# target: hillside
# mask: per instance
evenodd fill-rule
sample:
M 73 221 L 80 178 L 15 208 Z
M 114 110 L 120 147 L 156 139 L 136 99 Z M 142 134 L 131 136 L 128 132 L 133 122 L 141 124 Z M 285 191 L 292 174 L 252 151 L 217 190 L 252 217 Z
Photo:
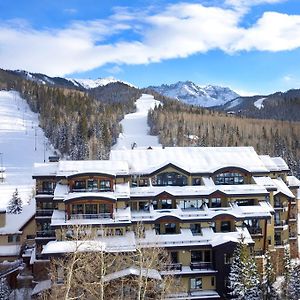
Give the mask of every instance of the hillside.
M 30 80 L 25 79 L 10 72 L 0 70 L 0 89 L 5 90 L 17 90 L 23 98 L 27 100 L 31 110 L 39 114 L 40 125 L 55 148 L 59 150 L 62 155 L 74 159 L 88 159 L 107 158 L 111 147 L 115 143 L 120 131 L 119 121 L 123 118 L 126 113 L 133 112 L 135 109 L 134 101 L 139 98 L 141 94 L 139 90 L 121 83 L 112 83 L 100 88 L 102 89 L 102 93 L 95 96 L 83 91 L 53 86 Z M 119 95 L 120 85 L 122 85 L 123 93 Z
M 216 109 L 245 116 L 252 118 L 267 119 L 285 120 L 292 121 L 300 121 L 300 89 L 293 89 L 286 92 L 277 92 L 273 94 L 269 95 L 260 95 L 249 97 L 239 97 L 229 102 L 222 106 L 216 108 Z
M 270 120 L 260 120 L 236 116 L 196 107 L 185 105 L 176 101 L 169 101 L 149 112 L 148 121 L 152 135 L 159 135 L 159 141 L 164 146 L 253 146 L 259 154 L 268 154 L 274 156 L 282 156 L 287 162 L 294 174 L 300 176 L 300 149 L 299 145 L 300 137 L 300 122 L 293 122 Z

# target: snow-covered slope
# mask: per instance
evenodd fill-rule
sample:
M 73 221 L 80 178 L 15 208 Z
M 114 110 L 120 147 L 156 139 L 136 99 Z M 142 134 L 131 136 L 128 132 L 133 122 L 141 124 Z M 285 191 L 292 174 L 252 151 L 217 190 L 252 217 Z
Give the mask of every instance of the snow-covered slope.
M 151 136 L 148 134 L 149 130 L 147 123 L 147 118 L 148 112 L 152 107 L 152 110 L 155 106 L 160 104 L 160 102 L 154 99 L 153 95 L 143 94 L 136 102 L 137 111 L 135 113 L 127 114 L 121 122 L 122 127 L 123 131 L 120 135 L 117 141 L 116 145 L 114 145 L 112 149 L 131 149 L 134 144 L 136 148 L 143 147 L 161 147 L 158 141 L 158 136 Z
M 6 177 L 5 182 L 0 183 L 0 208 L 5 208 L 13 192 L 17 187 L 23 202 L 27 201 L 32 193 L 32 189 L 34 185 L 32 178 L 32 168 L 34 162 L 42 162 L 46 159 L 53 153 L 48 141 L 45 137 L 42 130 L 38 125 L 38 115 L 31 111 L 26 101 L 20 97 L 17 92 L 0 91 L 0 161 L 5 169 Z
M 100 86 L 104 86 L 109 84 L 112 83 L 117 83 L 117 82 L 126 84 L 126 85 L 134 87 L 133 86 L 133 85 L 127 82 L 122 81 L 114 78 L 113 77 L 110 77 L 106 78 L 99 78 L 94 80 L 92 79 L 79 79 L 65 78 L 70 81 L 76 86 L 82 87 L 85 89 L 91 89 L 96 88 Z
M 154 90 L 159 93 L 169 97 L 174 98 L 191 105 L 196 105 L 205 107 L 209 107 L 222 105 L 231 100 L 240 96 L 228 87 L 223 87 L 210 85 L 202 87 L 190 81 L 180 82 L 170 85 L 152 86 L 148 87 Z

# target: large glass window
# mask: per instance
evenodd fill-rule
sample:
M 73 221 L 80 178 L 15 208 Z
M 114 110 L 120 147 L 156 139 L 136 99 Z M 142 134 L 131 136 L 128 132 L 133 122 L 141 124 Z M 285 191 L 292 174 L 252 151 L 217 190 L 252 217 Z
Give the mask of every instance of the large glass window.
M 229 221 L 222 221 L 221 224 L 221 232 L 230 232 L 231 230 L 231 222 Z
M 211 198 L 211 208 L 216 208 L 221 207 L 221 198 Z
M 201 178 L 194 178 L 192 179 L 192 183 L 194 186 L 198 186 L 201 185 Z
M 85 213 L 88 214 L 97 214 L 97 204 L 85 204 Z
M 55 187 L 55 183 L 50 181 L 44 181 L 42 184 L 42 192 L 48 193 L 52 193 L 53 192 Z
M 84 180 L 76 180 L 74 183 L 73 191 L 74 190 L 85 190 L 86 188 L 86 181 Z
M 201 290 L 202 288 L 202 278 L 198 277 L 199 278 L 191 278 L 191 289 L 194 290 Z
M 191 200 L 180 200 L 180 204 L 179 204 L 181 209 L 204 209 L 204 204 L 209 202 L 208 199 L 193 199 Z
M 75 214 L 84 214 L 84 208 L 83 204 L 75 204 L 73 205 L 72 206 L 72 213 Z
M 111 205 L 109 204 L 99 204 L 99 213 L 110 213 L 111 211 Z
M 201 224 L 197 223 L 199 224 L 195 223 L 197 224 L 190 224 L 190 228 L 194 236 L 195 235 L 201 235 L 202 233 L 201 228 Z
M 218 185 L 228 185 L 243 184 L 244 182 L 244 177 L 240 173 L 232 172 L 228 172 L 224 173 L 221 173 L 216 175 L 215 178 L 215 184 Z
M 210 250 L 199 250 L 195 251 L 191 251 L 191 262 L 211 262 L 211 254 Z
M 175 234 L 176 232 L 176 224 L 174 223 L 166 223 L 165 226 L 165 230 L 166 234 Z
M 97 191 L 98 189 L 98 181 L 93 179 L 88 179 L 87 182 L 87 187 L 89 191 Z
M 152 178 L 152 185 L 157 186 L 182 186 L 187 185 L 187 177 L 181 174 L 174 172 L 166 172 L 157 175 Z
M 100 191 L 111 191 L 110 180 L 101 180 L 100 183 Z

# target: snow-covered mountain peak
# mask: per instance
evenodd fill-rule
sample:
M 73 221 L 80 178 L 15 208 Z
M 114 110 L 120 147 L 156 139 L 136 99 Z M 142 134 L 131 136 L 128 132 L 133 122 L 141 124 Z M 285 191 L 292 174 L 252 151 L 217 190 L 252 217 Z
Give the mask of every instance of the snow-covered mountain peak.
M 165 84 L 158 86 L 153 86 L 149 87 L 157 92 L 169 97 L 174 98 L 191 105 L 196 105 L 206 107 L 217 106 L 222 105 L 235 98 L 240 96 L 228 87 L 224 87 L 212 85 L 202 86 L 195 83 L 187 80 L 188 81 L 181 81 L 169 85 Z
M 119 80 L 113 77 L 106 77 L 108 78 L 89 79 L 65 78 L 70 81 L 76 86 L 80 87 L 80 86 L 86 89 L 91 89 L 96 88 L 101 86 L 105 86 L 111 83 L 117 83 L 117 82 L 126 84 L 133 87 L 133 85 L 129 83 Z

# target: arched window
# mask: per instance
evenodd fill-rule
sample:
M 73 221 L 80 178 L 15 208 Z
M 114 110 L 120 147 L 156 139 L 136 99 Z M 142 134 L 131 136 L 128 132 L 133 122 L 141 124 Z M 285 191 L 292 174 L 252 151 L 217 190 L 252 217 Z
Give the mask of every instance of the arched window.
M 157 175 L 152 178 L 152 185 L 157 186 L 182 186 L 187 185 L 187 177 L 183 175 L 176 172 L 165 172 Z
M 244 176 L 241 174 L 237 172 L 223 172 L 225 173 L 220 173 L 216 175 L 215 176 L 215 184 L 218 185 L 230 185 L 243 184 L 244 182 Z

